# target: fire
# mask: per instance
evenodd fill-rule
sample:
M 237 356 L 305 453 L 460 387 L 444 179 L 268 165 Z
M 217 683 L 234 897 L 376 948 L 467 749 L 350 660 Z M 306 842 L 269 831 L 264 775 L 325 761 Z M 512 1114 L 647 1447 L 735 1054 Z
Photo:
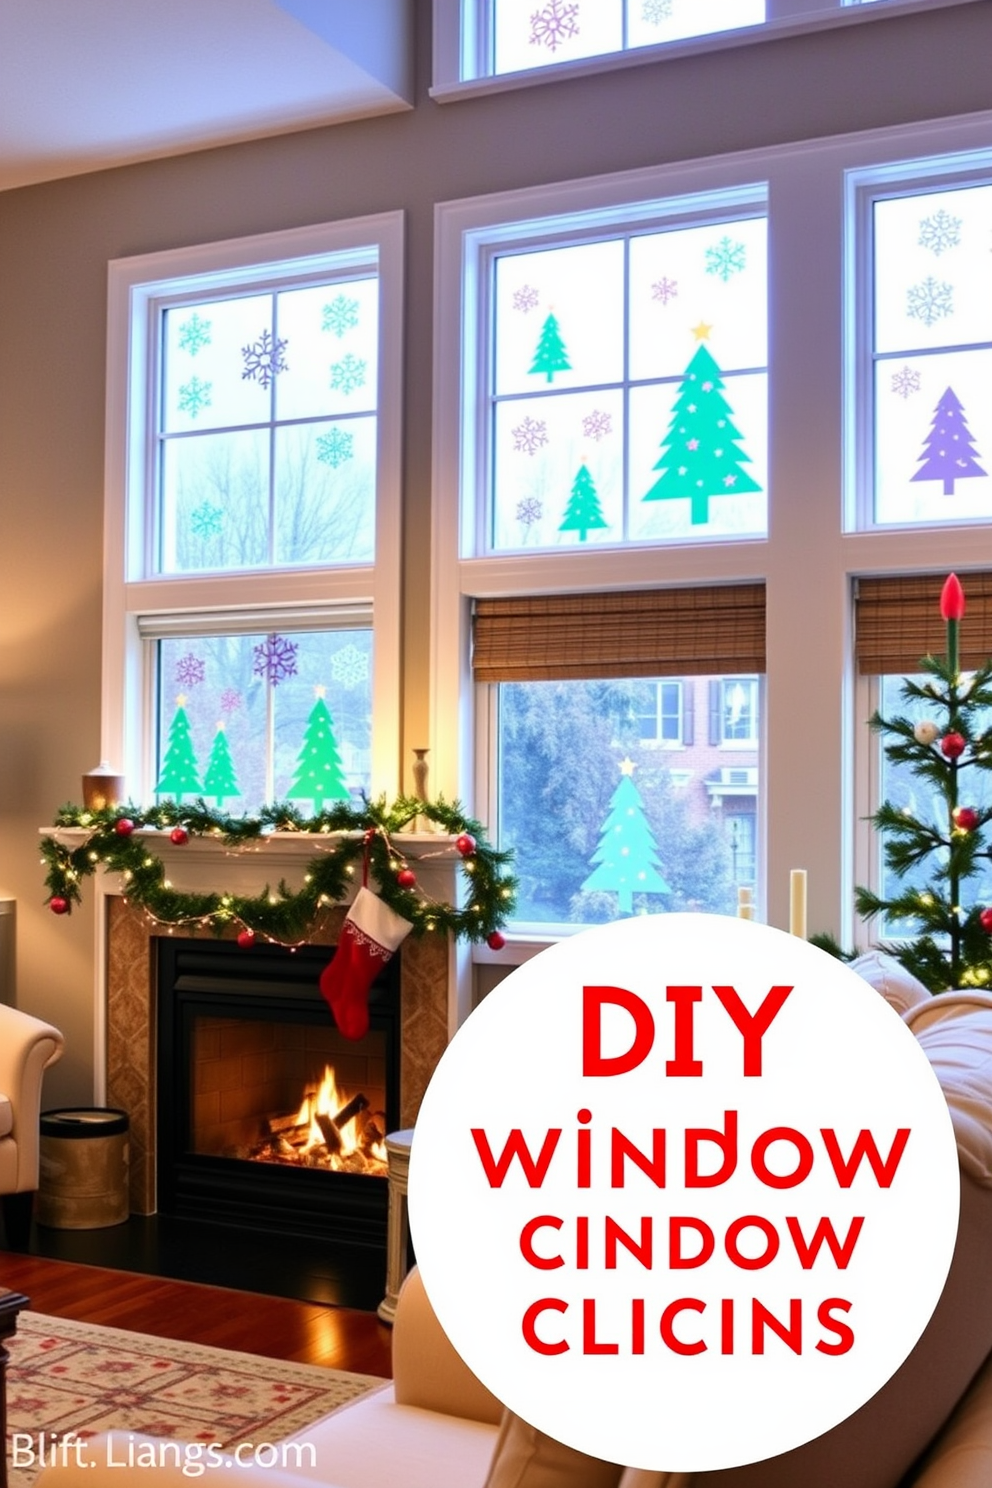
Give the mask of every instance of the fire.
M 306 1086 L 299 1109 L 294 1114 L 270 1116 L 267 1121 L 267 1135 L 251 1154 L 253 1160 L 381 1176 L 386 1175 L 385 1116 L 381 1111 L 370 1111 L 368 1098 L 362 1093 L 352 1094 L 339 1085 L 332 1067 L 326 1064 L 320 1084 Z

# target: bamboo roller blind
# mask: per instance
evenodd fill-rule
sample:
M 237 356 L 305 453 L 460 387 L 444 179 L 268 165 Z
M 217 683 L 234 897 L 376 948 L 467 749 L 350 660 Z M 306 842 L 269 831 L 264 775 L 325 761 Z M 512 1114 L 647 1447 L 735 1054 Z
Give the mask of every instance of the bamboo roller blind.
M 947 573 L 936 575 L 861 578 L 857 583 L 855 613 L 855 656 L 860 674 L 912 673 L 918 671 L 920 659 L 927 654 L 942 656 L 946 649 L 946 626 L 940 614 L 940 596 Z M 992 572 L 967 574 L 962 577 L 967 609 L 960 625 L 960 658 L 962 668 L 968 670 L 983 664 L 992 654 Z
M 765 597 L 763 583 L 589 594 L 566 594 L 478 599 L 475 604 L 473 662 L 474 678 L 480 682 L 763 672 L 765 667 Z

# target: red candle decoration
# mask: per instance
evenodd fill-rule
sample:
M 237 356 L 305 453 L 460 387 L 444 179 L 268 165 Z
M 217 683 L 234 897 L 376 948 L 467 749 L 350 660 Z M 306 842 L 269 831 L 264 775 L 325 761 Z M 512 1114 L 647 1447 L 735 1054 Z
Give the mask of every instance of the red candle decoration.
M 255 932 L 250 929 L 244 929 L 237 935 L 237 944 L 242 948 L 246 949 L 252 947 L 255 941 Z
M 966 831 L 973 831 L 978 825 L 979 819 L 978 814 L 973 808 L 966 806 L 960 806 L 953 809 L 951 818 L 956 828 Z
M 134 830 L 134 822 L 129 818 L 123 817 L 116 820 L 114 827 L 115 832 L 119 835 L 124 836 L 128 836 L 132 834 Z
M 187 829 L 181 826 L 176 826 L 170 833 L 170 840 L 177 845 L 183 845 L 187 843 L 189 839 L 189 833 Z
M 52 913 L 59 915 L 67 913 L 69 909 L 69 903 L 66 898 L 59 896 L 53 896 L 49 901 L 49 907 Z
M 940 603 L 941 616 L 946 621 L 960 621 L 965 613 L 965 598 L 963 589 L 956 575 L 952 572 L 945 581 L 942 591 Z
M 964 738 L 960 733 L 953 732 L 944 736 L 940 743 L 941 750 L 947 759 L 956 760 L 963 754 L 967 746 Z
M 455 846 L 461 856 L 466 857 L 474 853 L 476 849 L 476 840 L 470 833 L 462 833 L 456 839 Z
M 404 888 L 413 888 L 416 883 L 416 875 L 410 868 L 402 868 L 397 875 L 397 881 L 398 885 Z

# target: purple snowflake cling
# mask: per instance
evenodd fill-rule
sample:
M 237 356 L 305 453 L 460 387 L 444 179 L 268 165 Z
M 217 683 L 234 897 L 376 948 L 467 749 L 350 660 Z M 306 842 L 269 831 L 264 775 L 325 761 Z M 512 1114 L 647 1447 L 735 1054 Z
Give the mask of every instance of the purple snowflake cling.
M 891 382 L 891 391 L 906 400 L 913 394 L 919 391 L 921 386 L 921 373 L 906 365 L 892 375 Z
M 663 276 L 662 278 L 651 285 L 652 298 L 666 306 L 671 300 L 678 297 L 678 281 Z
M 348 352 L 341 361 L 332 364 L 330 371 L 330 387 L 347 395 L 364 384 L 366 380 L 367 365 L 365 361 Z
M 936 212 L 920 221 L 919 245 L 929 249 L 938 257 L 945 251 L 959 244 L 962 220 L 950 214 L 941 207 Z
M 317 459 L 335 469 L 353 457 L 354 437 L 352 433 L 335 426 L 325 434 L 316 437 Z
M 582 422 L 583 433 L 586 438 L 590 438 L 597 442 L 612 432 L 612 418 L 610 414 L 599 410 L 594 410 L 589 414 L 583 417 Z
M 543 504 L 538 498 L 528 497 L 518 503 L 516 509 L 516 518 L 525 526 L 532 525 L 543 517 Z
M 359 319 L 359 302 L 340 293 L 329 303 L 324 305 L 322 313 L 322 330 L 332 333 L 340 339 L 351 329 L 357 327 Z
M 242 348 L 244 367 L 241 380 L 254 379 L 263 389 L 267 389 L 276 374 L 289 370 L 284 355 L 287 344 L 287 339 L 278 339 L 274 341 L 269 330 L 265 328 L 257 340 Z
M 243 703 L 242 697 L 239 691 L 233 688 L 228 688 L 221 693 L 219 705 L 222 712 L 228 713 L 232 713 L 240 710 Z
M 535 420 L 526 415 L 521 423 L 512 429 L 513 445 L 514 451 L 534 455 L 541 446 L 548 444 L 548 436 L 546 424 L 543 420 Z
M 211 406 L 212 396 L 212 383 L 208 381 L 202 381 L 194 376 L 189 382 L 180 386 L 178 392 L 178 405 L 181 412 L 185 413 L 191 418 L 196 418 L 203 409 Z
M 177 661 L 175 669 L 175 677 L 178 684 L 183 688 L 188 688 L 196 686 L 202 683 L 205 677 L 205 664 L 202 659 L 190 652 L 185 654 Z
M 907 292 L 907 317 L 920 320 L 924 325 L 929 326 L 953 313 L 953 286 L 945 281 L 938 281 L 932 276 L 927 276 L 923 281 L 910 287 Z
M 515 291 L 512 297 L 512 308 L 526 314 L 537 307 L 540 301 L 539 291 L 531 285 L 523 285 Z
M 746 245 L 742 242 L 731 239 L 728 235 L 724 235 L 717 244 L 705 249 L 705 273 L 719 277 L 725 283 L 735 274 L 742 271 L 746 265 Z
M 254 656 L 253 673 L 275 686 L 288 677 L 296 675 L 298 645 L 284 637 L 274 633 L 266 637 L 265 641 L 253 648 Z
M 530 44 L 546 46 L 553 52 L 568 39 L 579 34 L 578 20 L 579 8 L 578 3 L 567 3 L 567 0 L 549 0 L 543 9 L 533 12 L 530 19 L 531 27 Z
M 211 344 L 211 321 L 200 317 L 198 313 L 194 312 L 191 317 L 180 326 L 178 340 L 179 348 L 194 357 L 204 346 Z

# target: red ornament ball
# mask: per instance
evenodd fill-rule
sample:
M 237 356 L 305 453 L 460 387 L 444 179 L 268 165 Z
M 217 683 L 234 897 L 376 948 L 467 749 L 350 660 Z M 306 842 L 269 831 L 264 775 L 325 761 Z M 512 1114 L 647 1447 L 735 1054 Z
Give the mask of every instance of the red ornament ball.
M 992 908 L 985 908 L 979 915 L 980 922 L 983 929 L 992 935 Z
M 415 886 L 417 880 L 414 872 L 408 868 L 404 868 L 399 871 L 397 875 L 397 882 L 400 887 L 407 888 L 411 888 Z
M 237 944 L 242 948 L 246 949 L 252 947 L 255 941 L 255 932 L 250 929 L 244 929 L 237 935 Z
M 176 826 L 170 833 L 170 840 L 177 845 L 183 845 L 187 843 L 189 839 L 189 833 L 187 829 L 181 826 Z
M 487 945 L 492 949 L 497 951 L 503 948 L 505 944 L 505 938 L 500 931 L 493 931 L 487 938 Z
M 59 896 L 52 896 L 49 901 L 49 907 L 52 913 L 59 915 L 66 914 L 69 910 L 69 902 L 66 898 Z
M 117 819 L 114 825 L 114 829 L 117 834 L 123 836 L 128 836 L 132 834 L 135 828 L 135 823 L 129 818 L 123 817 Z
M 465 857 L 469 856 L 475 852 L 477 844 L 475 839 L 470 833 L 462 833 L 456 839 L 455 847 L 461 856 Z
M 958 758 L 964 753 L 967 746 L 966 740 L 961 734 L 952 732 L 944 736 L 940 742 L 941 751 L 950 761 Z
M 952 812 L 952 819 L 955 827 L 965 831 L 972 831 L 978 826 L 979 818 L 977 811 L 967 806 L 958 806 Z

